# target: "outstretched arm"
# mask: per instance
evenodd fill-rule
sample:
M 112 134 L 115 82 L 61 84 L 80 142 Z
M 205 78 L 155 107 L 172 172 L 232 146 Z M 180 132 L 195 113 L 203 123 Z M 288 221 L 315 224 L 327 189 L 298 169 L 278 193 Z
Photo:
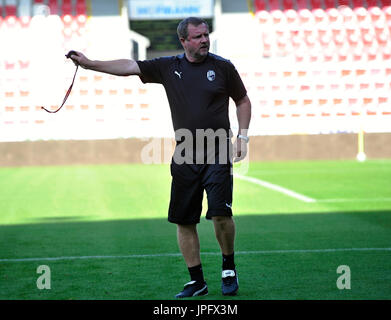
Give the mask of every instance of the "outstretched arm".
M 71 55 L 70 59 L 72 59 L 74 63 L 80 65 L 82 68 L 114 75 L 121 76 L 139 75 L 141 72 L 138 65 L 136 61 L 129 59 L 122 59 L 106 61 L 92 60 L 88 59 L 83 53 L 76 51 L 77 55 Z

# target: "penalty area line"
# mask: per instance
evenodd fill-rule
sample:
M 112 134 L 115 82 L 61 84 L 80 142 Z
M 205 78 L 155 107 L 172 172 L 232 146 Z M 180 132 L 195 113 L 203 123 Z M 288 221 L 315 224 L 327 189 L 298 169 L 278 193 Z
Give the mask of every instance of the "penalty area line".
M 50 261 L 83 260 L 110 259 L 121 259 L 144 258 L 173 257 L 178 257 L 182 256 L 181 253 L 163 253 L 161 254 L 144 254 L 122 255 L 107 255 L 85 256 L 73 256 L 51 257 L 44 257 L 24 258 L 20 258 L 0 259 L 0 263 L 9 262 L 33 262 Z M 297 249 L 275 250 L 247 251 L 236 251 L 235 254 L 238 255 L 246 255 L 269 254 L 281 254 L 304 253 L 324 253 L 347 252 L 357 252 L 380 251 L 391 251 L 391 248 L 340 248 L 318 249 Z M 201 255 L 221 255 L 221 252 L 201 252 Z
M 317 201 L 317 200 L 298 193 L 289 189 L 273 184 L 269 182 L 265 181 L 255 178 L 252 177 L 235 174 L 234 177 L 235 177 L 242 180 L 250 182 L 269 189 L 279 192 L 296 199 L 309 203 L 313 203 Z

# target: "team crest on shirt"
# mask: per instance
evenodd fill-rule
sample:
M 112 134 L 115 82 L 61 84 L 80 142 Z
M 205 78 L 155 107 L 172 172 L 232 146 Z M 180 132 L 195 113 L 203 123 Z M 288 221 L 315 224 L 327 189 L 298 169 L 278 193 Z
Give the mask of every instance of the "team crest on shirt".
M 207 74 L 207 78 L 209 81 L 213 81 L 215 80 L 215 76 L 216 76 L 214 71 L 212 70 L 208 70 Z

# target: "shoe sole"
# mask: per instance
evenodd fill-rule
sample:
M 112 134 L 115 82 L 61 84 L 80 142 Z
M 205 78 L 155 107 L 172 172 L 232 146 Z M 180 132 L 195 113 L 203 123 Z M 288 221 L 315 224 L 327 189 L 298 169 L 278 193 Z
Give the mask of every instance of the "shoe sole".
M 236 296 L 239 289 L 239 286 L 238 286 L 236 290 L 232 292 L 226 293 L 223 292 L 221 293 L 225 296 Z M 239 285 L 239 282 L 238 277 L 237 280 L 237 285 Z
M 208 294 L 207 287 L 206 284 L 203 288 L 198 291 L 195 292 L 192 297 L 199 296 L 209 295 Z M 206 293 L 202 294 L 201 294 L 205 289 L 206 291 Z
M 206 286 L 201 289 L 197 291 L 191 296 L 175 296 L 175 298 L 180 299 L 186 298 L 190 298 L 198 296 L 204 296 L 208 295 L 207 286 Z M 201 292 L 204 291 L 206 290 L 206 292 L 204 293 Z
M 229 293 L 223 293 L 224 296 L 236 296 L 238 291 L 237 289 L 236 291 Z

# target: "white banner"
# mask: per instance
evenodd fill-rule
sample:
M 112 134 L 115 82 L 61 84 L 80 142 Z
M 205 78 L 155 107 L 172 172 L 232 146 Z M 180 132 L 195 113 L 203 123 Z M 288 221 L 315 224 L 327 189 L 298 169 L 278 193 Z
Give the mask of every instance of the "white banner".
M 165 19 L 180 19 L 191 16 L 197 17 L 208 18 L 213 17 L 213 8 L 214 0 L 129 0 L 129 14 L 131 19 L 138 20 Z

